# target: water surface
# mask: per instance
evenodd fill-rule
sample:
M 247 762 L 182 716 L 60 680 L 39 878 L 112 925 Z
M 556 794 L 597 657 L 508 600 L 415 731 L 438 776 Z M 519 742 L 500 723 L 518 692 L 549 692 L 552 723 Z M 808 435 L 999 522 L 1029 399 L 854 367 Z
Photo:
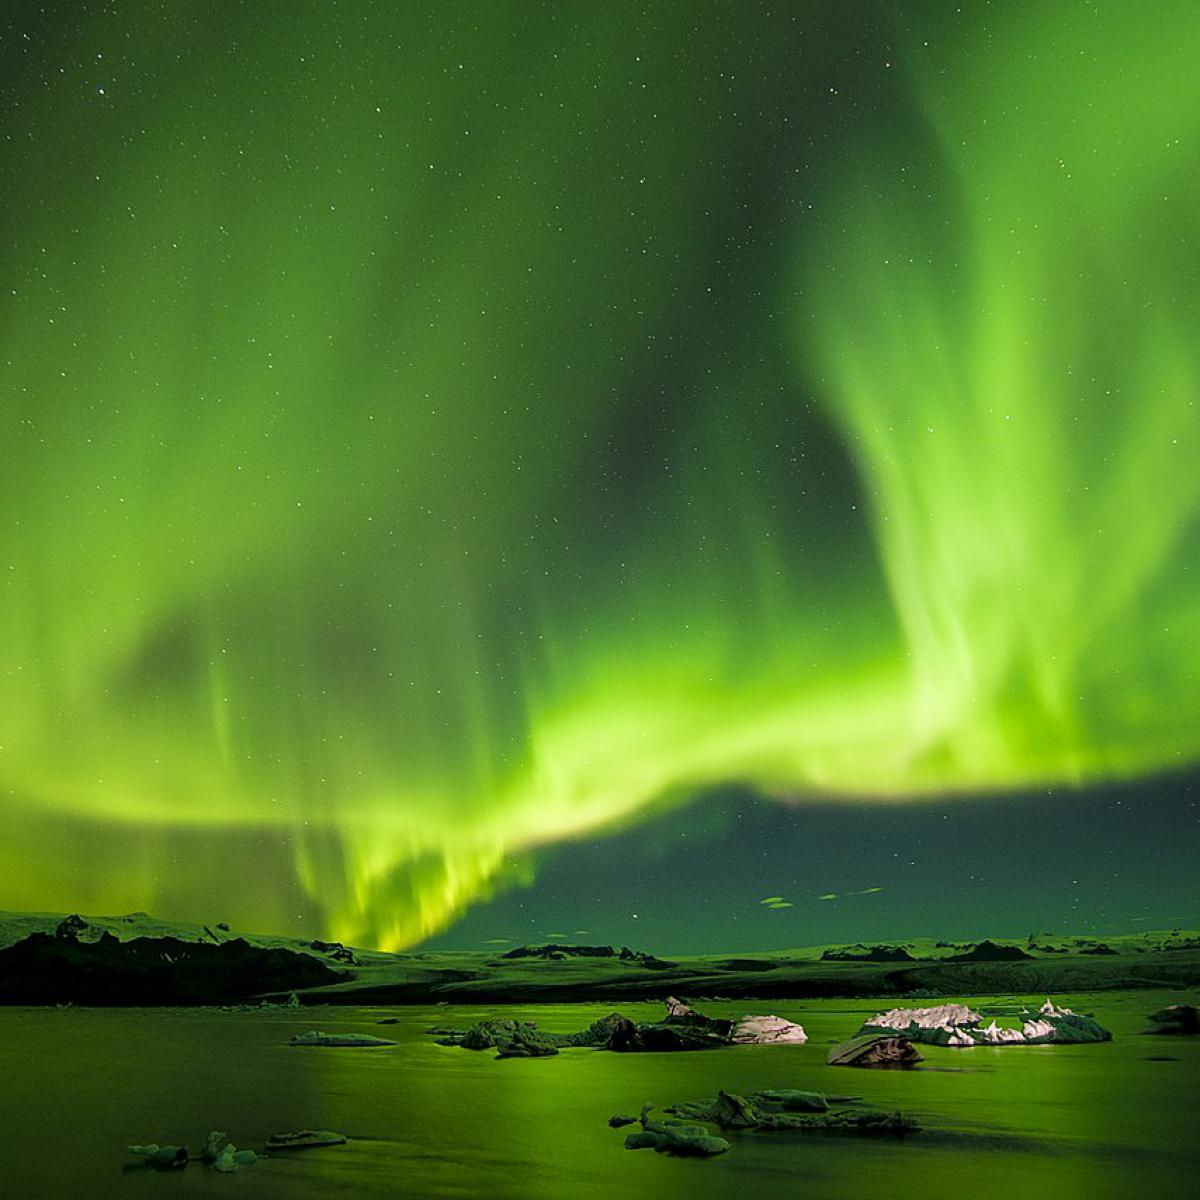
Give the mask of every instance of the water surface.
M 802 1047 L 742 1047 L 686 1054 L 624 1055 L 577 1048 L 546 1060 L 507 1060 L 435 1044 L 425 1032 L 432 1024 L 463 1026 L 489 1014 L 529 1017 L 551 1030 L 578 1029 L 610 1009 L 607 1005 L 485 1006 L 280 1010 L 240 1013 L 205 1010 L 0 1009 L 0 1111 L 9 1144 L 0 1171 L 0 1194 L 26 1198 L 257 1197 L 454 1197 L 654 1200 L 817 1195 L 823 1200 L 1066 1197 L 1191 1197 L 1197 1193 L 1200 1040 L 1139 1037 L 1147 1011 L 1183 997 L 1141 992 L 1065 997 L 1076 1010 L 1091 1011 L 1116 1035 L 1110 1044 L 1071 1047 L 923 1048 L 928 1061 L 913 1071 L 865 1071 L 825 1066 L 829 1044 L 849 1036 L 879 1004 L 872 1000 L 705 1004 L 712 1016 L 771 1010 L 805 1025 L 811 1040 Z M 609 1114 L 715 1095 L 719 1087 L 739 1091 L 788 1086 L 860 1095 L 876 1106 L 913 1113 L 926 1130 L 903 1142 L 790 1134 L 728 1133 L 732 1151 L 716 1160 L 694 1161 L 623 1150 L 624 1132 L 607 1128 Z M 195 1149 L 209 1129 L 224 1129 L 238 1146 L 260 1147 L 272 1132 L 308 1127 L 333 1128 L 352 1139 L 345 1147 L 280 1154 L 238 1175 L 222 1176 L 199 1164 L 170 1174 L 130 1167 L 123 1147 L 130 1142 L 184 1143 Z M 290 1035 L 312 1028 L 390 1036 L 400 1044 L 381 1050 L 301 1049 L 287 1045 Z M 622 1009 L 639 1020 L 659 1017 L 660 1006 L 631 1004 Z M 984 1006 L 1013 998 L 973 999 Z

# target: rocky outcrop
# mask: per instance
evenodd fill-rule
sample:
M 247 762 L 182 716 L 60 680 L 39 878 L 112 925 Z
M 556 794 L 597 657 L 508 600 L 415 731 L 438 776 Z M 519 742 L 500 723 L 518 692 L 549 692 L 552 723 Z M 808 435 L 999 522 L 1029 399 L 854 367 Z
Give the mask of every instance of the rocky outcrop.
M 59 923 L 55 930 L 55 937 L 59 939 L 68 940 L 78 939 L 79 935 L 90 928 L 89 923 L 78 914 L 70 914 Z
M 1070 1009 L 1057 1007 L 1047 998 L 1036 1015 L 1023 1019 L 1021 1034 L 1024 1044 L 1075 1044 L 1104 1042 L 1112 1040 L 1112 1033 L 1104 1028 L 1089 1015 L 1075 1013 Z M 986 1034 L 996 1026 L 993 1022 Z
M 1174 929 L 1158 944 L 1157 948 L 1164 951 L 1192 950 L 1200 949 L 1200 937 L 1186 934 L 1181 929 Z
M 618 956 L 621 961 L 635 963 L 650 970 L 665 970 L 675 968 L 678 964 L 665 960 L 644 952 L 632 950 L 626 946 L 622 946 Z
M 859 1033 L 875 1033 L 889 1031 L 902 1032 L 912 1040 L 947 1044 L 947 1038 L 925 1036 L 931 1031 L 945 1031 L 949 1034 L 960 1027 L 976 1025 L 982 1021 L 982 1016 L 964 1004 L 952 1003 L 922 1008 L 896 1008 L 877 1014 L 863 1025 Z
M 686 1157 L 709 1157 L 729 1151 L 730 1144 L 727 1140 L 714 1136 L 702 1126 L 672 1120 L 662 1121 L 651 1119 L 649 1115 L 652 1105 L 645 1105 L 638 1120 L 642 1127 L 641 1131 L 627 1135 L 625 1143 L 626 1150 L 653 1149 L 657 1152 Z
M 513 948 L 500 956 L 503 960 L 539 959 L 558 961 L 574 958 L 614 958 L 653 970 L 673 969 L 677 964 L 660 959 L 650 954 L 623 945 L 618 952 L 612 945 L 587 945 L 550 943 L 542 945 L 525 945 Z
M 1021 1028 L 1001 1027 L 993 1020 L 985 1027 L 983 1015 L 962 1004 L 949 1004 L 917 1009 L 898 1008 L 877 1014 L 861 1026 L 860 1035 L 899 1033 L 912 1042 L 959 1047 L 982 1045 L 1011 1045 L 1091 1043 L 1111 1040 L 1111 1034 L 1089 1016 L 1057 1007 L 1048 998 L 1036 1014 L 1023 1013 Z
M 496 1058 L 537 1058 L 557 1055 L 559 1051 L 557 1043 L 530 1023 L 516 1022 L 517 1027 L 509 1037 L 496 1043 Z
M 300 1130 L 274 1134 L 269 1137 L 266 1144 L 268 1150 L 279 1150 L 321 1148 L 330 1146 L 346 1144 L 348 1140 L 345 1135 L 329 1130 Z
M 315 939 L 309 943 L 311 948 L 335 961 L 351 965 L 360 965 L 352 949 L 339 942 L 331 942 Z
M 223 1173 L 232 1173 L 259 1162 L 260 1157 L 255 1151 L 247 1149 L 239 1149 L 229 1142 L 226 1133 L 213 1131 L 208 1135 L 201 1153 L 201 1159 L 212 1166 L 217 1171 Z
M 721 1090 L 715 1099 L 671 1106 L 665 1111 L 679 1117 L 713 1123 L 724 1129 L 782 1130 L 821 1133 L 844 1133 L 871 1136 L 903 1136 L 919 1129 L 919 1123 L 903 1114 L 868 1111 L 848 1111 L 828 1112 L 829 1104 L 821 1094 L 790 1091 L 763 1091 L 743 1096 Z
M 542 945 L 525 945 L 517 947 L 502 954 L 501 958 L 510 960 L 528 958 L 561 959 L 572 957 L 611 958 L 617 957 L 617 952 L 611 945 L 601 946 L 550 943 Z
M 614 1026 L 605 1048 L 615 1052 L 670 1052 L 721 1048 L 730 1044 L 730 1022 L 708 1024 L 686 1022 L 638 1023 L 625 1019 Z
M 688 1003 L 673 996 L 668 996 L 664 1002 L 667 1010 L 666 1021 L 673 1022 L 707 1021 Z
M 725 1045 L 760 1045 L 803 1044 L 808 1038 L 801 1026 L 774 1015 L 745 1015 L 735 1022 L 722 1018 L 710 1018 L 675 997 L 668 997 L 666 1003 L 668 1012 L 664 1022 L 636 1024 L 627 1022 L 610 1037 L 609 1048 L 616 1050 L 675 1050 L 716 1048 Z
M 261 1156 L 253 1150 L 239 1149 L 232 1144 L 224 1132 L 212 1131 L 206 1137 L 198 1159 L 221 1173 L 232 1173 L 260 1162 Z M 165 1145 L 161 1146 L 156 1143 L 128 1146 L 129 1153 L 141 1158 L 146 1166 L 159 1169 L 182 1169 L 193 1161 L 186 1146 Z
M 398 1044 L 394 1041 L 362 1034 L 331 1034 L 320 1031 L 313 1030 L 305 1033 L 294 1035 L 289 1041 L 289 1045 L 306 1047 L 351 1048 L 373 1048 L 393 1046 Z
M 865 1068 L 909 1068 L 922 1061 L 923 1057 L 906 1037 L 879 1033 L 868 1033 L 859 1035 L 834 1047 L 827 1056 L 827 1064 Z
M 593 1022 L 583 1030 L 561 1035 L 559 1044 L 565 1046 L 583 1046 L 602 1047 L 607 1045 L 615 1029 L 628 1019 L 615 1012 Z
M 917 962 L 905 947 L 892 945 L 870 945 L 857 944 L 852 946 L 826 949 L 821 956 L 821 961 L 868 962 Z
M 903 1137 L 920 1129 L 917 1121 L 901 1113 L 843 1109 L 830 1112 L 830 1103 L 850 1104 L 852 1097 L 828 1098 L 820 1094 L 789 1089 L 741 1094 L 720 1090 L 716 1098 L 668 1106 L 669 1119 L 659 1120 L 650 1118 L 651 1104 L 644 1105 L 638 1120 L 643 1128 L 626 1136 L 626 1149 L 650 1149 L 675 1155 L 708 1157 L 731 1149 L 727 1139 L 713 1135 L 706 1125 L 716 1125 L 722 1130 L 870 1136 L 877 1137 Z M 616 1128 L 633 1122 L 634 1118 L 618 1115 L 609 1118 L 610 1127 Z
M 539 1030 L 535 1023 L 506 1019 L 487 1019 L 464 1031 L 440 1031 L 443 1035 L 438 1040 L 438 1044 L 456 1046 L 472 1050 L 496 1049 L 496 1058 L 535 1057 L 548 1057 L 558 1054 L 558 1046 L 572 1044 L 583 1045 L 592 1043 L 586 1040 L 572 1042 L 567 1039 L 574 1037 L 584 1038 L 587 1031 L 579 1035 L 558 1035 Z
M 749 1099 L 759 1107 L 773 1106 L 784 1112 L 795 1112 L 812 1113 L 828 1111 L 831 1104 L 843 1104 L 852 1102 L 855 1098 L 851 1097 L 828 1097 L 823 1093 L 794 1089 L 773 1089 L 749 1093 Z
M 737 1022 L 721 1018 L 710 1018 L 675 997 L 667 997 L 665 1018 L 659 1022 L 637 1022 L 615 1012 L 590 1024 L 586 1029 L 564 1034 L 549 1033 L 538 1029 L 534 1023 L 502 1019 L 487 1019 L 465 1030 L 441 1029 L 429 1031 L 439 1035 L 439 1044 L 476 1050 L 497 1049 L 497 1057 L 551 1056 L 563 1047 L 595 1047 L 621 1053 L 646 1052 L 668 1052 L 722 1048 L 734 1044 L 802 1044 L 807 1038 L 802 1027 L 777 1016 L 745 1016 Z
M 173 937 L 137 938 L 123 942 L 105 931 L 96 942 L 82 942 L 72 935 L 32 934 L 0 952 L 0 1002 L 24 1004 L 71 1003 L 102 1006 L 107 1005 L 140 1006 L 231 1003 L 266 993 L 277 993 L 339 982 L 348 977 L 311 956 L 284 949 L 256 947 L 239 938 L 216 945 L 208 942 L 186 942 Z
M 802 1026 L 773 1015 L 759 1016 L 748 1015 L 741 1018 L 734 1027 L 730 1040 L 736 1045 L 759 1045 L 802 1044 L 807 1041 L 807 1035 Z
M 1155 1035 L 1190 1036 L 1200 1034 L 1200 1015 L 1194 1006 L 1183 1004 L 1169 1005 L 1148 1015 L 1152 1026 L 1148 1032 Z
M 1001 945 L 989 940 L 984 940 L 965 952 L 945 957 L 942 961 L 948 963 L 973 963 L 986 962 L 1033 961 L 1033 956 L 1015 946 Z
M 663 1021 L 638 1023 L 615 1014 L 609 1019 L 609 1036 L 603 1044 L 605 1048 L 617 1052 L 668 1052 L 719 1048 L 729 1044 L 733 1030 L 733 1021 L 709 1018 L 675 997 L 668 997 L 666 1003 L 667 1013 Z

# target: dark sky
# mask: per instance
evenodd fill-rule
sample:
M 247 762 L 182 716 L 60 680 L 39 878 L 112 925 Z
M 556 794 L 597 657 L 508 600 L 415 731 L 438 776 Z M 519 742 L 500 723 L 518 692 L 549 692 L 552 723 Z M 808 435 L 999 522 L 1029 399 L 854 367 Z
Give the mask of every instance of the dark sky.
M 1127 933 L 1200 924 L 1200 778 L 1193 774 L 1083 791 L 1048 789 L 1021 795 L 880 804 L 810 804 L 791 809 L 728 792 L 615 837 L 567 844 L 546 855 L 531 886 L 514 890 L 472 913 L 426 948 L 481 949 L 497 938 L 520 944 L 566 935 L 566 940 L 621 945 L 666 954 L 766 950 L 829 943 L 926 937 L 976 940 L 985 936 L 1023 937 L 1031 933 Z M 781 895 L 794 907 L 770 910 L 759 901 Z

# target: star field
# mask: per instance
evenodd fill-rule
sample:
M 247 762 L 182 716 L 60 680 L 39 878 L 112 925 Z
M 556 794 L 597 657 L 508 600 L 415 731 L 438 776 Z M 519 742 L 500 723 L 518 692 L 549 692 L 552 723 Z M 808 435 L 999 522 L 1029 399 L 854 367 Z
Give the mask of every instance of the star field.
M 214 906 L 245 927 L 304 929 L 363 945 L 411 946 L 535 880 L 551 846 L 594 842 L 703 805 L 721 787 L 796 807 L 799 840 L 806 804 L 867 801 L 929 815 L 931 800 L 1098 787 L 1188 770 L 1200 756 L 1198 368 L 1196 19 L 1190 6 L 1002 5 L 480 5 L 79 3 L 7 6 L 0 96 L 0 907 L 207 916 Z M 840 878 L 770 882 L 749 896 L 842 893 L 887 883 Z

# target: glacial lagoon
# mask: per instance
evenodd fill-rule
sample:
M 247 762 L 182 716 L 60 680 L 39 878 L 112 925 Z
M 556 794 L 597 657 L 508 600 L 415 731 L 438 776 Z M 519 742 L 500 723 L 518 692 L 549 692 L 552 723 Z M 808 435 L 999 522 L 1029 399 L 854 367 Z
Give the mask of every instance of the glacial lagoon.
M 509 1060 L 437 1044 L 427 1030 L 435 1026 L 466 1026 L 488 1015 L 520 1016 L 553 1031 L 579 1029 L 612 1009 L 604 1004 L 272 1009 L 0 1009 L 0 1070 L 8 1115 L 1 1192 L 12 1197 L 250 1197 L 272 1200 L 337 1196 L 606 1200 L 711 1200 L 811 1196 L 824 1200 L 1058 1197 L 1169 1200 L 1193 1196 L 1200 1171 L 1200 1039 L 1141 1036 L 1148 1011 L 1196 996 L 1139 991 L 1056 997 L 1076 1010 L 1094 1012 L 1115 1040 L 1097 1045 L 954 1049 L 922 1045 L 925 1062 L 913 1070 L 858 1070 L 826 1066 L 825 1054 L 882 1006 L 873 999 L 704 1003 L 714 1017 L 768 1010 L 804 1024 L 810 1039 L 804 1046 L 749 1046 L 690 1053 L 625 1055 L 580 1048 L 547 1059 Z M 608 1128 L 609 1115 L 716 1095 L 784 1087 L 861 1095 L 865 1104 L 916 1116 L 923 1130 L 904 1140 L 726 1131 L 733 1148 L 717 1159 L 685 1160 L 623 1148 L 625 1131 Z M 236 1145 L 260 1149 L 272 1133 L 301 1128 L 335 1129 L 350 1138 L 345 1146 L 280 1153 L 236 1175 L 222 1175 L 198 1163 L 171 1173 L 145 1168 L 124 1150 L 128 1143 L 184 1143 L 196 1150 L 210 1128 L 224 1130 Z M 312 1028 L 393 1037 L 397 1046 L 367 1050 L 294 1047 L 288 1038 Z M 1041 1003 L 1042 996 L 964 997 L 977 1009 Z M 621 1009 L 640 1021 L 661 1017 L 658 1004 L 624 1004 Z

